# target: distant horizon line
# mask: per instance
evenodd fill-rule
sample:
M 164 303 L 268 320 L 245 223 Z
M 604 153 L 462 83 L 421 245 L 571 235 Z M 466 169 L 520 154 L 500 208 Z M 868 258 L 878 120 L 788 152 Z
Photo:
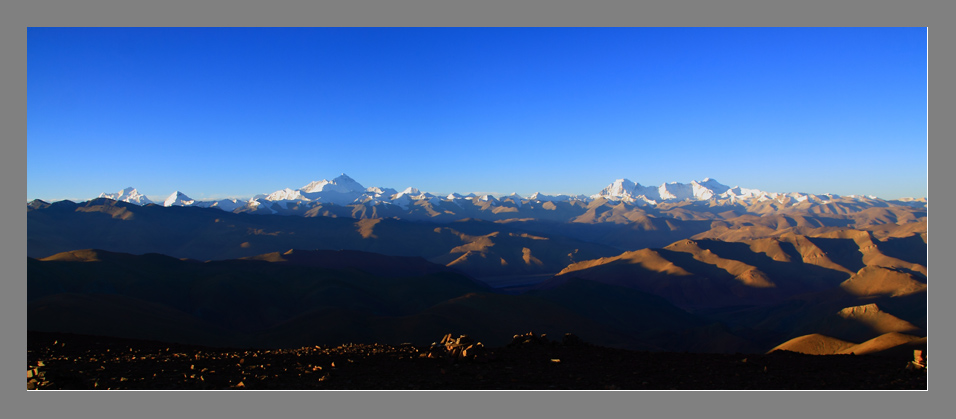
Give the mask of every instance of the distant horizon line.
M 810 195 L 827 195 L 843 197 L 870 197 L 889 201 L 898 200 L 912 200 L 927 199 L 928 191 L 926 195 L 920 196 L 903 196 L 896 198 L 886 198 L 873 194 L 856 193 L 852 194 L 838 194 L 829 192 L 817 193 L 798 191 L 777 192 L 737 185 L 729 186 L 710 176 L 698 180 L 694 179 L 688 182 L 663 182 L 659 185 L 649 184 L 645 185 L 625 177 L 616 178 L 593 193 L 587 194 L 583 193 L 577 194 L 562 192 L 548 192 L 539 190 L 528 194 L 522 194 L 517 192 L 479 191 L 457 192 L 433 192 L 412 186 L 402 189 L 385 186 L 368 186 L 364 185 L 345 173 L 331 179 L 313 180 L 300 187 L 294 188 L 287 187 L 264 193 L 244 194 L 199 193 L 195 195 L 188 194 L 179 189 L 164 195 L 155 194 L 151 195 L 143 194 L 136 186 L 127 186 L 115 192 L 100 192 L 97 196 L 86 198 L 70 197 L 50 200 L 41 198 L 28 198 L 28 203 L 36 199 L 46 202 L 57 202 L 61 201 L 84 202 L 99 198 L 103 194 L 121 193 L 130 188 L 155 203 L 162 203 L 172 195 L 178 193 L 182 193 L 192 200 L 209 202 L 213 201 L 232 200 L 243 202 L 251 201 L 257 197 L 288 189 L 293 190 L 301 190 L 315 183 L 327 182 L 331 183 L 338 179 L 349 180 L 366 189 L 371 188 L 393 189 L 398 193 L 407 189 L 411 188 L 440 197 L 446 197 L 454 193 L 465 195 L 473 194 L 477 196 L 489 195 L 498 198 L 506 197 L 516 193 L 522 198 L 527 198 L 536 193 L 549 196 L 592 197 L 621 180 L 625 180 L 646 188 L 651 187 L 659 188 L 666 185 L 688 185 L 695 183 L 715 182 L 720 185 L 730 188 L 739 188 L 757 190 L 763 192 L 777 194 L 787 194 L 796 193 Z
M 928 196 L 905 196 L 894 198 L 886 198 L 871 194 L 850 194 L 816 193 L 794 191 L 790 192 L 777 192 L 763 191 L 765 192 L 781 194 L 799 193 L 801 194 L 846 197 L 863 197 L 874 198 L 889 201 L 912 200 L 918 200 L 923 199 L 928 200 Z M 264 193 L 255 194 L 251 196 L 221 195 L 214 195 L 206 196 L 202 194 L 194 196 L 183 192 L 189 198 L 198 201 L 210 201 L 233 200 L 240 202 L 248 202 L 258 195 L 269 195 Z M 453 193 L 464 195 L 474 194 L 476 196 L 490 195 L 498 199 L 509 196 L 513 193 L 505 193 L 481 191 L 463 192 L 452 192 L 446 193 L 421 191 L 432 194 L 443 198 Z M 27 203 L 37 200 L 49 203 L 65 201 L 70 201 L 76 203 L 84 202 L 101 198 L 97 197 L 81 198 L 70 197 L 53 199 L 37 198 L 28 198 Z M 171 195 L 176 192 L 182 192 L 178 190 L 166 195 L 143 195 L 152 202 L 161 204 Z M 537 191 L 536 193 L 549 196 L 559 196 L 563 195 L 571 197 L 576 197 L 583 196 L 589 198 L 597 194 L 582 194 L 552 193 Z M 527 199 L 533 194 L 517 194 L 522 198 Z

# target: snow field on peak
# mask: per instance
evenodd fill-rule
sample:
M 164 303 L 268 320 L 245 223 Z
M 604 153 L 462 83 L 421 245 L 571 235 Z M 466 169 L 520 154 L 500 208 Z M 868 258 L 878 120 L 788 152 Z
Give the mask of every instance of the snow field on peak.
M 175 191 L 163 202 L 163 206 L 167 207 L 172 206 L 187 206 L 192 205 L 197 202 L 190 198 L 183 193 L 179 191 Z

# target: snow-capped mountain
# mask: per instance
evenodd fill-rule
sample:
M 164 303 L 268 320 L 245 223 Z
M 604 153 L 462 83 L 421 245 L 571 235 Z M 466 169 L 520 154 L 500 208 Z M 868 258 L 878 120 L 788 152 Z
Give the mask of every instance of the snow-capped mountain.
M 146 205 L 152 203 L 154 203 L 145 196 L 141 194 L 133 187 L 128 187 L 116 193 L 101 193 L 97 198 L 106 198 L 118 201 L 127 202 L 139 205 Z
M 386 206 L 379 209 L 390 216 L 403 216 L 409 212 L 423 211 L 430 215 L 443 214 L 453 217 L 463 210 L 470 216 L 480 216 L 480 211 L 501 207 L 514 207 L 504 212 L 527 209 L 532 212 L 536 206 L 548 202 L 566 205 L 578 205 L 598 199 L 644 207 L 684 202 L 699 203 L 703 205 L 727 205 L 758 209 L 753 213 L 764 213 L 790 207 L 826 206 L 832 202 L 851 203 L 868 206 L 902 205 L 916 207 L 926 207 L 926 198 L 891 201 L 885 201 L 874 197 L 852 196 L 843 197 L 831 194 L 818 195 L 794 192 L 778 193 L 739 187 L 730 187 L 710 178 L 688 183 L 671 182 L 655 186 L 645 186 L 625 178 L 617 179 L 593 196 L 550 195 L 535 193 L 527 197 L 513 194 L 499 198 L 489 194 L 477 195 L 471 193 L 464 195 L 456 193 L 440 196 L 411 187 L 400 190 L 383 187 L 366 187 L 345 174 L 330 180 L 313 181 L 298 189 L 285 188 L 268 194 L 260 194 L 246 201 L 234 199 L 214 201 L 197 201 L 177 190 L 161 204 L 165 206 L 196 206 L 234 212 L 304 214 L 310 209 L 319 206 L 362 206 L 371 207 Z M 143 205 L 153 202 L 131 187 L 114 194 L 103 193 L 99 197 Z
M 285 188 L 285 189 L 277 191 L 267 195 L 263 199 L 270 201 L 297 200 L 308 200 L 302 194 L 302 189 L 294 190 L 289 188 Z
M 390 191 L 382 188 L 366 188 L 347 175 L 343 174 L 331 180 L 314 181 L 298 189 L 287 188 L 270 193 L 256 196 L 249 201 L 248 205 L 255 207 L 264 206 L 270 209 L 272 204 L 277 204 L 282 208 L 303 203 L 321 203 L 343 205 L 365 202 L 378 198 Z
M 663 203 L 669 203 L 687 201 L 709 201 L 713 200 L 719 203 L 753 203 L 771 201 L 794 204 L 808 202 L 824 204 L 841 196 L 829 194 L 818 195 L 795 192 L 789 193 L 779 193 L 763 191 L 756 189 L 742 188 L 738 186 L 730 187 L 710 178 L 706 178 L 701 181 L 692 181 L 687 184 L 677 182 L 665 183 L 657 187 L 644 186 L 626 179 L 617 179 L 597 194 L 591 196 L 592 200 L 601 198 L 612 201 L 620 201 L 637 205 L 657 205 Z
M 344 173 L 330 181 L 329 180 L 315 181 L 311 182 L 299 190 L 305 193 L 329 192 L 348 193 L 361 193 L 366 191 L 366 188 L 345 174 Z
M 179 191 L 175 191 L 163 202 L 163 206 L 167 207 L 172 206 L 187 206 L 192 205 L 197 202 L 190 198 L 183 193 Z
M 411 199 L 415 199 L 417 198 L 422 199 L 426 198 L 423 193 L 418 188 L 409 187 L 401 192 L 392 195 L 391 198 L 392 200 L 396 200 L 401 198 L 407 196 Z M 429 197 L 434 195 L 429 194 L 428 193 Z

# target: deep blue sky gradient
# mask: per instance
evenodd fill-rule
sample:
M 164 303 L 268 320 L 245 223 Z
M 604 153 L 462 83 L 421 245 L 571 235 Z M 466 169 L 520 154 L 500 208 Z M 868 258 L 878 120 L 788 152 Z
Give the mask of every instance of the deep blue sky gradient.
M 248 197 L 347 173 L 365 186 L 414 187 L 430 192 L 545 193 L 594 194 L 618 177 L 649 185 L 714 178 L 722 183 L 771 191 L 876 195 L 887 199 L 926 196 L 926 150 L 927 41 L 925 28 L 115 28 L 30 28 L 28 34 L 28 198 L 83 200 L 131 186 L 158 200 L 178 189 L 195 199 Z

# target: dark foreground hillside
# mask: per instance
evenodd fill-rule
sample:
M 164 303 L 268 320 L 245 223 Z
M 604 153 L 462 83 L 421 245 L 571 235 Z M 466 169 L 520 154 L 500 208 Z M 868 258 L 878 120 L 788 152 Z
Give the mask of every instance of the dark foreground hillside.
M 374 389 L 416 390 L 440 389 L 525 390 L 569 389 L 607 390 L 798 389 L 863 389 L 918 390 L 927 388 L 926 370 L 907 369 L 908 358 L 871 355 L 806 355 L 782 350 L 768 354 L 708 354 L 632 351 L 594 346 L 568 336 L 556 341 L 533 335 L 516 337 L 510 345 L 485 349 L 475 343 L 457 339 L 447 341 L 448 345 L 427 346 L 367 344 L 348 344 L 334 347 L 318 346 L 289 349 L 229 349 L 72 334 L 28 332 L 28 387 L 43 389 L 132 389 L 136 390 L 263 389 L 273 390 Z M 470 345 L 464 356 L 459 352 Z

